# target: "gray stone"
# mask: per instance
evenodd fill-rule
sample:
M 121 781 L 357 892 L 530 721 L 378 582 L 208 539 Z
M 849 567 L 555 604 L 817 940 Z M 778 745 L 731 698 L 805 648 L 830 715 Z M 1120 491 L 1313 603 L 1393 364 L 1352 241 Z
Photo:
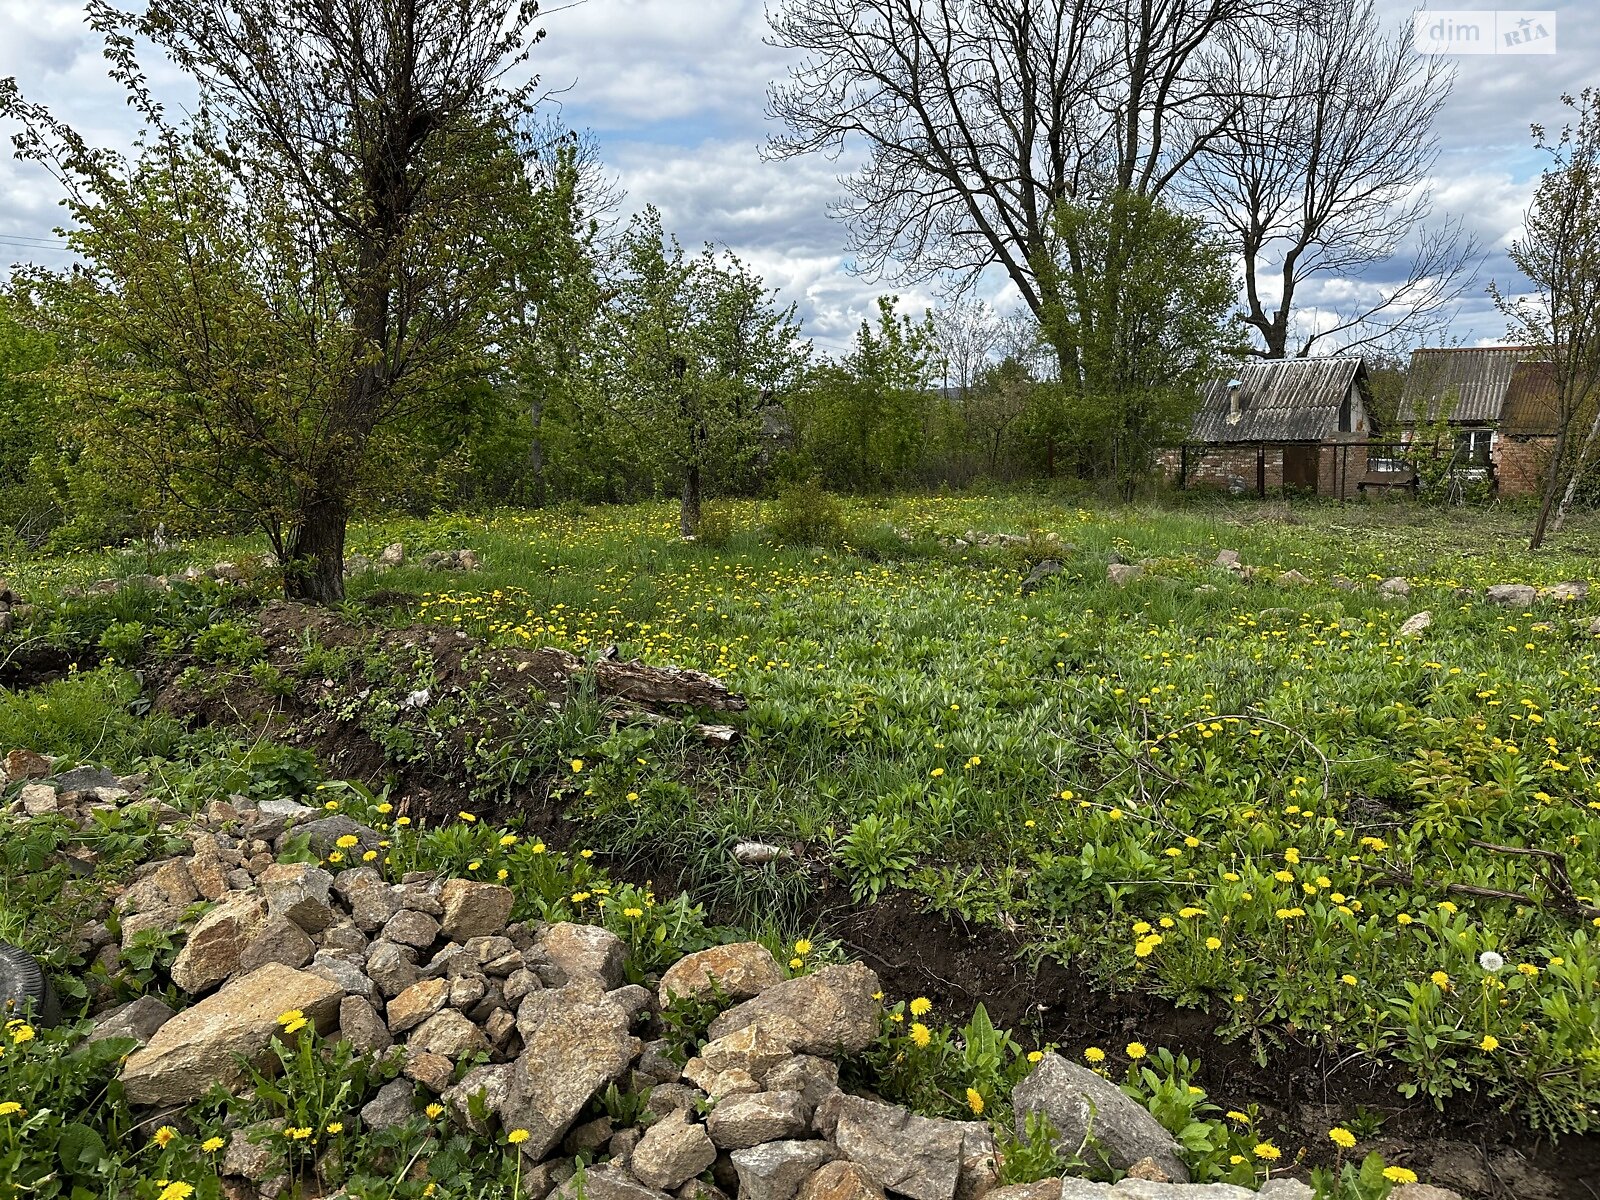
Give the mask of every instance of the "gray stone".
M 1036 592 L 1046 580 L 1061 573 L 1064 569 L 1062 562 L 1054 558 L 1045 558 L 1034 565 L 1022 582 L 1020 589 L 1023 595 L 1030 595 Z
M 394 1043 L 383 1019 L 369 1001 L 361 996 L 346 995 L 340 1003 L 339 1016 L 340 1037 L 349 1041 L 359 1053 L 376 1053 L 387 1049 Z
M 365 935 L 348 919 L 338 920 L 321 934 L 321 945 L 324 950 L 340 953 L 350 961 L 359 965 L 364 965 L 369 943 Z
M 277 1156 L 272 1153 L 270 1143 L 275 1138 L 281 1137 L 284 1121 L 270 1120 L 233 1131 L 223 1154 L 222 1169 L 223 1174 L 258 1182 L 266 1180 L 273 1169 Z
M 371 980 L 356 966 L 337 954 L 325 950 L 317 952 L 313 962 L 305 968 L 309 972 L 328 980 L 341 988 L 345 993 L 359 996 L 370 1001 L 376 999 L 378 992 Z
M 258 882 L 266 900 L 269 916 L 288 918 L 308 933 L 318 933 L 334 923 L 335 917 L 330 900 L 332 876 L 320 868 L 303 863 L 276 863 L 262 872 Z
M 1119 587 L 1127 585 L 1144 574 L 1144 568 L 1138 564 L 1112 563 L 1106 568 L 1106 577 L 1108 582 Z
M 1411 589 L 1409 581 L 1403 577 L 1392 577 L 1384 580 L 1378 585 L 1378 594 L 1388 597 L 1404 597 L 1409 596 Z
M 848 1095 L 838 1103 L 834 1140 L 842 1156 L 868 1170 L 886 1189 L 917 1200 L 955 1200 L 963 1155 L 963 1123 L 917 1116 L 902 1108 Z
M 1525 609 L 1534 605 L 1537 599 L 1537 592 L 1533 587 L 1523 584 L 1498 584 L 1490 586 L 1486 591 L 1485 597 L 1488 602 L 1497 605 Z
M 1397 637 L 1407 639 L 1419 637 L 1430 628 L 1433 622 L 1433 617 L 1431 611 L 1423 610 L 1408 618 L 1400 627 L 1397 633 Z
M 242 967 L 241 952 L 258 931 L 266 918 L 266 907 L 258 896 L 241 894 L 229 896 L 206 913 L 193 927 L 172 965 L 171 978 L 176 985 L 192 995 L 203 993 L 223 982 Z
M 762 1080 L 763 1084 L 772 1091 L 799 1091 L 813 1110 L 831 1095 L 839 1090 L 839 1065 L 829 1060 L 809 1055 L 798 1055 L 787 1059 L 767 1071 Z
M 62 792 L 73 792 L 105 787 L 114 788 L 119 786 L 119 778 L 108 770 L 98 767 L 82 766 L 58 774 L 49 780 Z
M 347 898 L 352 920 L 358 929 L 370 934 L 380 930 L 400 909 L 400 899 L 386 884 L 376 887 L 370 887 L 355 892 Z
M 93 1042 L 111 1038 L 132 1038 L 142 1047 L 147 1044 L 159 1029 L 175 1015 L 174 1010 L 155 996 L 147 994 L 96 1018 L 94 1028 L 89 1034 L 87 1040 Z
M 355 846 L 343 850 L 344 856 L 351 861 L 358 861 L 366 850 L 380 850 L 381 836 L 375 831 L 343 814 L 332 814 L 298 825 L 291 831 L 279 834 L 274 841 L 274 848 L 280 853 L 286 848 L 290 837 L 305 837 L 312 852 L 324 859 L 340 846 L 336 845 L 341 837 L 352 836 L 358 838 Z
M 1026 1115 L 1036 1111 L 1044 1112 L 1057 1132 L 1059 1145 L 1074 1151 L 1091 1131 L 1113 1166 L 1124 1171 L 1144 1157 L 1152 1157 L 1169 1178 L 1187 1182 L 1189 1172 L 1179 1157 L 1176 1140 L 1145 1109 L 1108 1080 L 1053 1053 L 1047 1055 L 1014 1090 L 1012 1098 L 1019 1136 L 1023 1134 Z
M 629 1035 L 626 1015 L 603 1001 L 593 1006 L 574 1006 L 549 1013 L 530 1028 L 519 1020 L 525 1041 L 524 1051 L 517 1061 L 517 1094 L 512 1111 L 501 1114 L 508 1127 L 528 1129 L 530 1136 L 523 1153 L 537 1161 L 555 1147 L 587 1103 L 605 1085 L 623 1076 L 637 1052 L 637 1041 Z
M 630 1164 L 634 1175 L 648 1187 L 663 1191 L 677 1188 L 711 1167 L 717 1156 L 717 1150 L 705 1127 L 692 1122 L 690 1110 L 679 1108 L 652 1124 L 630 1154 Z
M 614 1131 L 614 1126 L 609 1116 L 603 1115 L 573 1127 L 562 1141 L 561 1154 L 575 1156 L 582 1154 L 587 1155 L 592 1159 L 597 1153 L 610 1139 Z
M 1112 1200 L 1256 1200 L 1259 1194 L 1247 1188 L 1224 1183 L 1198 1184 L 1156 1182 L 1129 1177 L 1120 1181 L 1106 1193 Z M 1075 1200 L 1077 1193 L 1067 1191 L 1064 1185 L 1063 1200 Z
M 746 942 L 710 948 L 684 957 L 663 973 L 658 986 L 658 1001 L 664 1010 L 674 997 L 698 997 L 712 994 L 714 979 L 724 995 L 734 1001 L 749 999 L 785 979 L 785 974 L 769 950 L 758 942 Z
M 1218 552 L 1213 564 L 1229 571 L 1236 571 L 1240 569 L 1242 564 L 1241 556 L 1238 551 L 1230 549 L 1223 549 Z
M 489 1053 L 491 1048 L 486 1038 L 473 1022 L 458 1010 L 446 1008 L 434 1014 L 415 1029 L 407 1040 L 408 1047 L 456 1060 L 473 1053 Z
M 459 941 L 498 934 L 504 930 L 510 918 L 514 897 L 510 889 L 498 885 L 457 878 L 445 882 L 440 893 L 440 901 L 443 909 L 442 930 L 447 937 Z
M 448 979 L 421 980 L 389 1000 L 386 1009 L 388 1027 L 392 1033 L 401 1033 L 416 1027 L 442 1009 L 448 1001 L 450 985 Z
M 881 1005 L 874 997 L 882 991 L 876 974 L 858 962 L 827 967 L 770 987 L 760 995 L 721 1014 L 709 1025 L 709 1036 L 716 1040 L 755 1024 L 796 1051 L 831 1056 L 841 1049 L 856 1054 L 871 1044 L 878 1034 Z
M 492 1123 L 512 1096 L 515 1088 L 514 1063 L 478 1065 L 441 1095 L 441 1102 L 447 1105 L 461 1124 L 475 1134 L 486 1137 L 492 1130 Z M 473 1108 L 481 1106 L 482 1117 L 474 1115 Z
M 379 942 L 373 946 L 368 955 L 365 969 L 368 976 L 378 987 L 386 998 L 393 998 L 417 982 L 420 976 L 415 959 L 415 950 L 392 943 Z
M 824 1165 L 810 1176 L 800 1189 L 799 1200 L 884 1200 L 884 1191 L 879 1182 L 861 1165 L 849 1162 L 836 1161 Z
M 484 1000 L 488 992 L 488 981 L 481 975 L 465 975 L 451 978 L 448 1003 L 453 1008 L 466 1013 Z
M 295 968 L 304 966 L 314 955 L 316 948 L 309 936 L 297 925 L 286 916 L 268 917 L 238 956 L 239 969 L 250 970 L 272 962 Z
M 411 1120 L 418 1113 L 413 1084 L 403 1079 L 395 1079 L 383 1085 L 372 1100 L 361 1108 L 361 1118 L 367 1129 L 376 1131 L 402 1125 Z
M 631 1023 L 636 1023 L 654 1013 L 655 996 L 646 988 L 640 985 L 626 985 L 606 993 L 608 1001 L 626 1013 Z
M 1258 1200 L 1315 1200 L 1315 1192 L 1310 1186 L 1298 1180 L 1286 1177 L 1278 1177 L 1268 1181 L 1255 1193 Z M 1404 1195 L 1405 1187 L 1390 1193 L 1390 1200 L 1422 1200 L 1461 1200 L 1451 1193 L 1436 1189 L 1434 1195 L 1421 1194 L 1408 1197 Z
M 1288 570 L 1276 576 L 1275 583 L 1280 587 L 1295 587 L 1308 585 L 1312 582 L 1308 577 L 1296 570 Z
M 794 1200 L 803 1184 L 817 1169 L 837 1157 L 837 1151 L 825 1142 L 792 1140 L 771 1143 L 732 1152 L 731 1158 L 739 1183 L 739 1200 Z
M 621 1170 L 588 1169 L 574 1175 L 551 1193 L 552 1200 L 667 1200 L 666 1194 L 649 1188 Z
M 439 936 L 439 923 L 430 915 L 410 909 L 401 909 L 383 925 L 381 936 L 382 940 L 410 946 L 420 950 L 429 947 Z
M 622 985 L 626 947 L 618 936 L 600 927 L 563 922 L 550 926 L 539 939 L 538 944 L 552 962 L 570 978 L 581 975 L 598 977 L 607 991 Z
M 277 964 L 270 964 L 234 979 L 217 992 L 164 1023 L 147 1045 L 124 1061 L 121 1076 L 128 1100 L 138 1105 L 181 1104 L 203 1095 L 215 1082 L 230 1086 L 244 1078 L 240 1060 L 264 1062 L 271 1039 L 280 1032 L 279 1018 L 285 1011 L 298 1010 L 320 1031 L 332 1030 L 341 998 L 340 989 L 323 979 Z
M 800 1092 L 763 1092 L 725 1099 L 714 1108 L 707 1119 L 706 1130 L 716 1147 L 727 1150 L 742 1149 L 769 1142 L 800 1137 L 808 1131 L 811 1112 Z
M 1546 589 L 1543 594 L 1548 598 L 1560 602 L 1580 602 L 1588 598 L 1590 590 L 1589 582 L 1580 579 L 1563 582 Z

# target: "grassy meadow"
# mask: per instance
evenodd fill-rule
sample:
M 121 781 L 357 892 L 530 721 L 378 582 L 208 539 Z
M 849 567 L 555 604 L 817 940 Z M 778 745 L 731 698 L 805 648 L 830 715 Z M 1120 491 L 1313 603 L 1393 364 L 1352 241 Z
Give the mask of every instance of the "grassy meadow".
M 1600 1097 L 1600 857 L 1600 642 L 1588 631 L 1600 603 L 1541 601 L 1525 611 L 1484 602 L 1487 584 L 1546 584 L 1589 575 L 1600 526 L 1587 518 L 1538 556 L 1522 550 L 1525 513 L 1388 505 L 1214 503 L 1185 509 L 1089 508 L 1032 495 L 846 502 L 844 541 L 824 549 L 774 545 L 758 502 L 717 503 L 702 543 L 679 540 L 675 507 L 656 505 L 377 521 L 353 529 L 350 552 L 473 548 L 484 567 L 466 575 L 405 568 L 351 580 L 351 610 L 376 589 L 417 593 L 417 604 L 392 620 L 450 625 L 494 644 L 552 645 L 710 671 L 750 699 L 737 745 L 708 750 L 679 731 L 570 721 L 535 769 L 560 778 L 568 817 L 605 862 L 671 864 L 697 897 L 759 929 L 796 936 L 819 868 L 862 905 L 905 891 L 929 909 L 1017 931 L 1031 954 L 1072 963 L 1102 988 L 1136 988 L 1208 1011 L 1225 1039 L 1246 1039 L 1263 1063 L 1288 1039 L 1390 1064 L 1402 1097 L 1442 1105 L 1469 1093 L 1503 1104 L 1540 1131 L 1588 1130 Z M 180 561 L 170 553 L 89 555 L 12 564 L 11 584 L 27 598 Z M 51 737 L 28 693 L 0 708 L 0 744 Z M 729 846 L 748 837 L 781 845 L 789 856 L 754 872 L 733 862 Z M 197 563 L 260 554 L 260 546 L 217 541 L 187 552 Z M 970 530 L 1028 536 L 1024 545 L 953 545 Z M 1106 581 L 1112 555 L 1146 567 L 1127 587 Z M 1047 555 L 1064 567 L 1027 595 L 1021 581 Z M 1434 620 L 1422 637 L 1401 640 L 1398 627 L 1423 608 Z M 1244 577 L 1211 565 L 1223 547 L 1255 569 Z M 1409 598 L 1381 596 L 1378 581 L 1407 578 Z

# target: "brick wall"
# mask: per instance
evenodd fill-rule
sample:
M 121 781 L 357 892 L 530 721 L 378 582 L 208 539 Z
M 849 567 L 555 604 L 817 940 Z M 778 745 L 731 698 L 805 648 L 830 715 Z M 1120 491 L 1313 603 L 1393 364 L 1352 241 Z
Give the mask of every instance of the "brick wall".
M 1491 450 L 1500 496 L 1535 496 L 1540 494 L 1544 472 L 1548 467 L 1555 439 L 1549 436 L 1527 437 L 1512 437 L 1497 433 Z
M 1253 446 L 1225 447 L 1219 446 L 1195 447 L 1188 450 L 1187 482 L 1189 487 L 1256 492 L 1258 480 L 1258 449 Z M 1336 497 L 1341 490 L 1347 499 L 1358 498 L 1357 483 L 1366 476 L 1367 451 L 1365 445 L 1352 445 L 1348 452 L 1348 477 L 1344 476 L 1346 453 L 1339 445 L 1327 444 L 1318 450 L 1318 494 Z M 1269 493 L 1281 490 L 1283 483 L 1283 447 L 1268 446 L 1265 450 L 1265 487 Z M 1177 485 L 1181 471 L 1182 459 L 1179 449 L 1162 451 L 1159 462 L 1168 482 Z
M 1190 488 L 1210 487 L 1225 490 L 1242 490 L 1252 494 L 1256 492 L 1258 480 L 1257 448 L 1253 447 L 1194 447 L 1188 450 L 1187 481 Z M 1282 448 L 1268 447 L 1266 451 L 1265 484 L 1269 493 L 1282 487 Z M 1181 452 L 1175 448 L 1161 452 L 1160 463 L 1168 481 L 1176 485 L 1179 480 L 1182 462 Z

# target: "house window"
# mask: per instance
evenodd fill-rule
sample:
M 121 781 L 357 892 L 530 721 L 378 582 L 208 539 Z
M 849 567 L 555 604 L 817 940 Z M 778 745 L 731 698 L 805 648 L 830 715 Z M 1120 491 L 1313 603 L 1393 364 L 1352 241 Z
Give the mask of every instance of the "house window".
M 1491 461 L 1490 456 L 1492 437 L 1492 431 L 1487 429 L 1467 429 L 1456 432 L 1455 459 L 1457 465 L 1472 470 L 1487 470 Z
M 1369 471 L 1376 473 L 1402 473 L 1410 470 L 1410 466 L 1405 456 L 1405 446 L 1401 444 L 1371 444 L 1368 449 L 1367 467 Z

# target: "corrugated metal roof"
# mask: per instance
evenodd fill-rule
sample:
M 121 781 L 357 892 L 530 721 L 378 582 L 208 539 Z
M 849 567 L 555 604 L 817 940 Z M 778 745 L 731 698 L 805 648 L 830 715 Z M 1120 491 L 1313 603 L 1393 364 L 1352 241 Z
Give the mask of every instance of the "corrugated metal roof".
M 1420 410 L 1424 421 L 1436 420 L 1442 398 L 1454 390 L 1459 397 L 1449 412 L 1449 421 L 1461 424 L 1490 424 L 1499 421 L 1512 375 L 1517 363 L 1539 357 L 1539 350 L 1525 346 L 1464 348 L 1426 348 L 1413 351 L 1399 410 L 1399 422 L 1414 425 Z
M 1559 432 L 1559 397 L 1553 364 L 1542 361 L 1524 361 L 1516 364 L 1507 391 L 1500 418 L 1500 428 L 1504 433 L 1524 436 L 1553 435 Z
M 1229 379 L 1218 379 L 1207 385 L 1202 406 L 1192 422 L 1191 441 L 1213 444 L 1249 442 L 1320 441 L 1339 436 L 1339 412 L 1353 381 L 1365 377 L 1364 361 L 1358 356 L 1253 361 L 1240 367 L 1234 378 L 1241 382 L 1240 397 L 1241 413 L 1237 420 L 1230 420 Z

